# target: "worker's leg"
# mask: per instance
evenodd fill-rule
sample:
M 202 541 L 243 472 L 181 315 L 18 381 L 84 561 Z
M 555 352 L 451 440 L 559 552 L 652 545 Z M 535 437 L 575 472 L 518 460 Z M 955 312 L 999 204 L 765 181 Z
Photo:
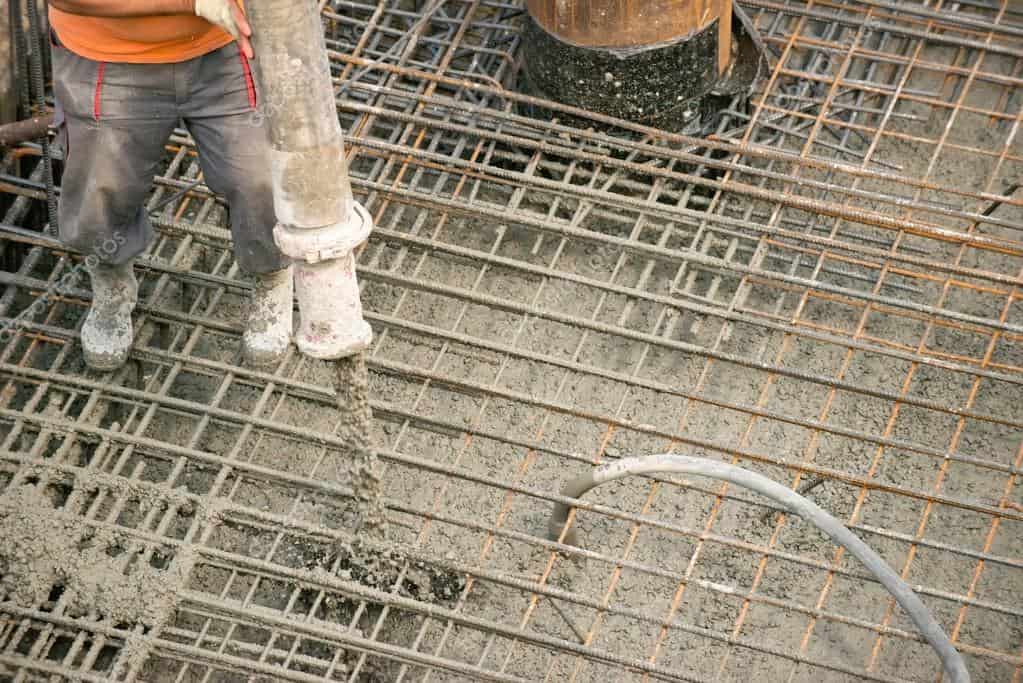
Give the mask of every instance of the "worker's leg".
M 270 147 L 265 126 L 261 125 L 258 98 L 249 65 L 234 42 L 196 60 L 191 93 L 183 118 L 199 149 L 199 157 L 207 186 L 225 196 L 229 205 L 235 256 L 243 271 L 254 274 L 276 272 L 290 263 L 273 242 L 273 230 L 276 220 L 273 204 L 270 170 Z
M 153 231 L 143 205 L 166 139 L 176 122 L 171 89 L 169 99 L 160 82 L 169 73 L 163 65 L 103 64 L 86 59 L 56 45 L 53 49 L 54 91 L 63 113 L 61 128 L 65 158 L 58 217 L 60 238 L 64 243 L 82 253 L 92 281 L 93 302 L 80 333 L 85 361 L 98 370 L 114 370 L 126 361 L 133 338 L 131 315 L 137 300 L 137 284 L 130 261 L 147 247 Z
M 259 114 L 258 96 L 249 66 L 235 43 L 196 59 L 192 92 L 184 115 L 185 123 L 197 144 L 205 179 L 210 188 L 226 197 L 229 205 L 235 256 L 241 268 L 254 277 L 254 289 L 243 341 L 243 350 L 250 363 L 265 364 L 278 361 L 287 349 L 292 334 L 293 284 L 290 262 L 273 243 L 273 229 L 276 222 L 272 195 L 268 136 Z
M 120 264 L 129 262 L 146 248 L 153 235 L 153 229 L 143 205 L 162 154 L 165 142 L 178 120 L 174 107 L 173 90 L 166 90 L 167 80 L 172 85 L 172 65 L 145 65 L 102 63 L 81 57 L 62 47 L 53 49 L 54 90 L 64 114 L 65 159 L 58 216 L 60 238 L 68 246 L 103 263 Z

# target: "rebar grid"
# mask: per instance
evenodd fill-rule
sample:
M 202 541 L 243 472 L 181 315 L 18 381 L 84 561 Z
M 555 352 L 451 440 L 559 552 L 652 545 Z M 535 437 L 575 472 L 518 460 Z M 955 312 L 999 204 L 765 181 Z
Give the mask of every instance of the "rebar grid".
M 146 256 L 133 363 L 109 378 L 84 370 L 74 341 L 89 295 L 77 289 L 49 301 L 0 352 L 4 488 L 35 481 L 92 529 L 116 529 L 141 561 L 162 566 L 191 551 L 198 556 L 172 618 L 152 628 L 73 614 L 59 589 L 42 605 L 0 604 L 0 670 L 20 681 L 73 672 L 85 680 L 734 680 L 934 680 L 939 663 L 877 583 L 811 528 L 742 491 L 706 481 L 656 477 L 604 488 L 572 516 L 584 548 L 547 541 L 546 518 L 563 482 L 591 466 L 626 455 L 669 451 L 725 459 L 788 483 L 842 518 L 910 581 L 954 639 L 977 681 L 1023 679 L 1020 533 L 1023 424 L 1016 406 L 1021 382 L 1021 143 L 1019 139 L 1023 16 L 1008 3 L 744 2 L 772 55 L 771 74 L 749 105 L 738 97 L 704 141 L 597 118 L 589 131 L 563 123 L 560 116 L 587 114 L 515 94 L 519 4 L 480 0 L 382 3 L 322 3 L 355 189 L 378 223 L 359 259 L 367 315 L 378 335 L 367 359 L 398 569 L 374 583 L 345 563 L 353 514 L 328 367 L 292 354 L 271 373 L 240 366 L 237 348 L 246 287 L 229 253 L 220 200 L 207 191 L 187 132 L 175 134 L 150 201 L 161 234 Z M 2 316 L 9 322 L 77 262 L 50 242 L 22 234 L 27 253 L 3 278 Z M 6 185 L 22 194 L 3 222 L 22 225 L 42 175 L 21 179 L 4 167 Z M 528 117 L 536 106 L 556 112 L 552 120 Z

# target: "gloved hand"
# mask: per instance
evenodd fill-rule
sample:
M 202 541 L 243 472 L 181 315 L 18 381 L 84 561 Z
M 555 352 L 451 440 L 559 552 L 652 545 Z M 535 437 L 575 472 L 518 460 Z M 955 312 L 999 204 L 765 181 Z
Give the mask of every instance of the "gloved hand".
M 251 28 L 236 0 L 195 0 L 194 5 L 195 14 L 222 28 L 237 40 L 242 51 L 249 59 L 253 59 L 254 53 L 249 38 L 251 34 Z

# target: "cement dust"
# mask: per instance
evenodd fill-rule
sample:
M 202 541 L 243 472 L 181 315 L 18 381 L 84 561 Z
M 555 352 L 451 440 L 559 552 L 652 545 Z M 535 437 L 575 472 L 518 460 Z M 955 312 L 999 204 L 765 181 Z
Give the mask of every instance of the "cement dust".
M 142 559 L 144 548 L 122 534 L 106 529 L 92 529 L 76 512 L 56 508 L 49 493 L 41 485 L 25 484 L 8 488 L 0 497 L 0 568 L 2 592 L 20 606 L 34 608 L 44 604 L 55 589 L 59 589 L 67 613 L 74 617 L 95 613 L 116 624 L 141 624 L 154 627 L 166 622 L 176 606 L 178 590 L 187 578 L 194 560 L 189 553 L 178 553 L 166 569 L 157 569 Z

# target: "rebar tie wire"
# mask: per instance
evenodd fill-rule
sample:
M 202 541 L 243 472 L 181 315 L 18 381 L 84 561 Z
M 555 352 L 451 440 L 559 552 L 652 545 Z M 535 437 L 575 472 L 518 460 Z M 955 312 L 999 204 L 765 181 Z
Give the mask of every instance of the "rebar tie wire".
M 837 519 L 805 497 L 768 477 L 740 467 L 706 458 L 668 454 L 657 454 L 648 456 L 623 458 L 572 479 L 561 489 L 563 497 L 579 499 L 591 489 L 603 483 L 632 475 L 672 473 L 702 476 L 729 482 L 758 493 L 781 505 L 787 512 L 796 515 L 815 526 L 854 555 L 884 586 L 906 612 L 926 640 L 936 651 L 952 683 L 969 683 L 971 679 L 962 657 L 922 601 L 892 568 L 869 546 Z M 557 503 L 548 524 L 548 536 L 553 541 L 577 545 L 574 532 L 566 527 L 572 506 L 568 503 Z

